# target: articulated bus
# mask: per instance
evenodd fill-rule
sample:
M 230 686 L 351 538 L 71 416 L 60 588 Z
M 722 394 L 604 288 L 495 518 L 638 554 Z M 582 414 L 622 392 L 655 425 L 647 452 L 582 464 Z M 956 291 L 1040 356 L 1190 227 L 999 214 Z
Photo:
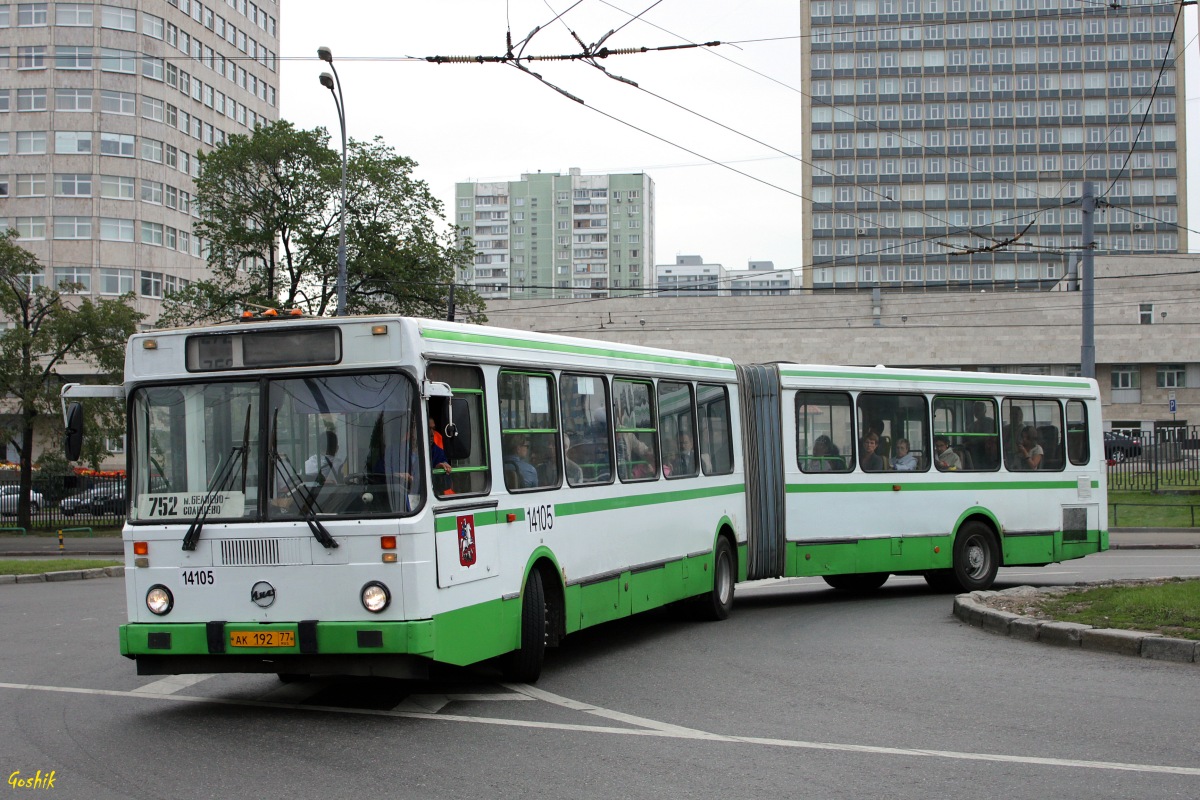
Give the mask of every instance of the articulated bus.
M 122 397 L 128 405 L 128 514 L 124 532 L 128 623 L 120 628 L 120 652 L 136 661 L 139 674 L 249 672 L 420 677 L 435 663 L 466 665 L 495 658 L 510 680 L 536 681 L 547 648 L 582 628 L 684 600 L 711 620 L 728 617 L 738 580 L 817 575 L 839 590 L 870 591 L 893 574 L 922 574 L 935 588 L 986 589 L 1001 565 L 1050 563 L 1107 549 L 1107 524 L 1099 400 L 1094 381 L 1069 378 L 783 364 L 739 365 L 720 357 L 438 321 L 380 316 L 341 318 L 257 318 L 227 325 L 136 334 L 129 342 L 123 387 L 66 386 L 63 398 Z M 68 454 L 77 454 L 83 415 L 75 402 L 66 409 Z

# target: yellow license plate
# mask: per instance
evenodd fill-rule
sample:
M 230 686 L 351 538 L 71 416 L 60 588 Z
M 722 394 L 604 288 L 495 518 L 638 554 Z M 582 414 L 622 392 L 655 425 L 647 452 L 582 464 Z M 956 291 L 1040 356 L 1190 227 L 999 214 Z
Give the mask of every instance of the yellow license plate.
M 230 631 L 230 646 L 235 647 L 266 648 L 295 647 L 295 631 Z

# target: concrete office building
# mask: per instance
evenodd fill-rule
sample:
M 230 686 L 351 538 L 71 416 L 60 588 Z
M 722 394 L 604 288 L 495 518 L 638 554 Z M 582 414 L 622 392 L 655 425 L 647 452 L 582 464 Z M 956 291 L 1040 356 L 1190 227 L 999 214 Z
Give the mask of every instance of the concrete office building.
M 1081 186 L 1091 181 L 1110 206 L 1096 218 L 1095 239 L 1098 254 L 1186 253 L 1186 156 L 1183 30 L 1175 5 L 1147 0 L 1112 5 L 1074 0 L 811 0 L 802 5 L 806 22 L 801 61 L 810 67 L 802 111 L 804 121 L 805 195 L 814 201 L 804 220 L 805 286 L 819 289 L 880 287 L 896 290 L 975 288 L 1047 288 L 1062 278 L 1082 243 Z
M 198 156 L 233 134 L 250 134 L 256 125 L 278 120 L 278 78 L 279 8 L 276 0 L 109 0 L 105 2 L 0 2 L 0 225 L 18 230 L 22 244 L 39 257 L 46 271 L 28 277 L 31 285 L 79 284 L 79 293 L 99 297 L 135 293 L 137 308 L 155 319 L 165 294 L 207 274 L 204 244 L 191 230 L 198 217 L 193 179 L 199 172 Z
M 701 255 L 677 255 L 674 263 L 656 265 L 656 295 L 662 297 L 686 296 L 701 294 L 726 296 L 767 295 L 786 295 L 797 289 L 799 283 L 795 271 L 786 269 L 776 270 L 772 261 L 750 261 L 747 270 L 730 270 L 719 264 L 705 262 Z
M 456 184 L 456 222 L 465 237 L 475 240 L 475 264 L 458 274 L 459 281 L 471 284 L 483 298 L 603 297 L 639 293 L 652 286 L 654 242 L 654 183 L 646 173 L 584 175 L 575 167 L 567 173 L 526 173 L 517 181 Z
M 776 269 L 773 261 L 749 261 L 747 271 L 729 272 L 729 293 L 734 296 L 755 295 L 786 295 L 799 288 L 798 276 L 794 270 L 786 269 Z
M 729 295 L 728 271 L 720 264 L 705 262 L 701 255 L 677 255 L 674 263 L 656 265 L 656 284 L 658 296 L 680 296 L 700 294 L 721 295 Z

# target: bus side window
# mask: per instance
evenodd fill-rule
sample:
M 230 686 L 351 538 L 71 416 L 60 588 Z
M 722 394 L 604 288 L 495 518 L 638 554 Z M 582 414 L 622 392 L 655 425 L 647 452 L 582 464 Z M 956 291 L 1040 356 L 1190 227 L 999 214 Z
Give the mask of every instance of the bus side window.
M 490 475 L 483 376 L 479 368 L 464 365 L 430 364 L 427 374 L 429 380 L 446 383 L 452 387 L 453 397 L 452 403 L 430 403 L 429 413 L 437 432 L 442 436 L 444 450 L 451 466 L 451 473 L 434 468 L 432 486 L 439 496 L 483 495 L 490 490 Z M 459 408 L 454 414 L 461 414 L 465 410 L 469 425 L 452 429 L 447 425 L 451 420 L 450 410 L 455 407 Z M 463 437 L 468 437 L 470 441 L 456 442 L 448 433 Z
M 853 410 L 850 395 L 839 392 L 796 392 L 796 407 L 797 454 L 800 468 L 804 473 L 847 472 L 852 470 L 855 460 L 852 416 Z
M 733 471 L 732 443 L 729 434 L 730 425 L 728 396 L 726 386 L 700 384 L 697 389 L 698 420 L 700 425 L 700 436 L 699 447 L 701 466 L 705 475 L 727 474 Z
M 1090 461 L 1089 446 L 1089 432 L 1086 406 L 1081 400 L 1069 400 L 1067 404 L 1067 448 L 1070 464 L 1077 466 L 1085 465 Z
M 552 374 L 502 371 L 499 376 L 501 427 L 501 443 L 503 451 L 503 465 L 506 487 L 514 491 L 552 488 L 560 485 L 562 473 L 559 456 L 561 449 L 554 392 L 555 382 Z
M 560 378 L 561 419 L 563 423 L 564 470 L 567 483 L 572 486 L 612 483 L 613 478 L 612 461 L 612 444 L 607 385 L 603 376 L 564 374 Z
M 613 382 L 617 464 L 619 477 L 623 481 L 652 480 L 658 478 L 658 449 L 654 410 L 652 406 L 653 384 L 644 380 L 618 379 Z
M 699 474 L 700 462 L 695 443 L 695 414 L 692 399 L 692 389 L 690 384 L 660 380 L 658 384 L 659 420 L 659 429 L 662 446 L 664 475 L 669 478 L 693 477 Z

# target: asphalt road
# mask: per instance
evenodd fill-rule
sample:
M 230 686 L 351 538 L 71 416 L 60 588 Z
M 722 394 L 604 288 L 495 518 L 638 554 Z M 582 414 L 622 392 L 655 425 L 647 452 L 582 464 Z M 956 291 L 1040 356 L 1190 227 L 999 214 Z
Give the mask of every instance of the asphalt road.
M 846 598 L 811 578 L 740 585 L 733 617 L 722 623 L 698 623 L 669 610 L 585 631 L 554 652 L 537 686 L 504 685 L 487 667 L 452 672 L 433 682 L 324 681 L 284 684 L 269 676 L 137 677 L 132 663 L 118 656 L 114 633 L 125 612 L 120 579 L 0 586 L 0 771 L 24 778 L 55 771 L 54 790 L 18 795 L 77 798 L 377 797 L 466 798 L 552 797 L 1025 798 L 1194 798 L 1200 795 L 1200 752 L 1194 735 L 1200 699 L 1200 665 L 1160 662 L 1017 641 L 963 625 L 951 616 L 951 597 L 930 593 L 920 579 L 894 578 L 872 598 Z M 1114 551 L 1046 568 L 1002 570 L 997 586 L 1066 584 L 1109 577 L 1200 575 L 1200 550 Z

